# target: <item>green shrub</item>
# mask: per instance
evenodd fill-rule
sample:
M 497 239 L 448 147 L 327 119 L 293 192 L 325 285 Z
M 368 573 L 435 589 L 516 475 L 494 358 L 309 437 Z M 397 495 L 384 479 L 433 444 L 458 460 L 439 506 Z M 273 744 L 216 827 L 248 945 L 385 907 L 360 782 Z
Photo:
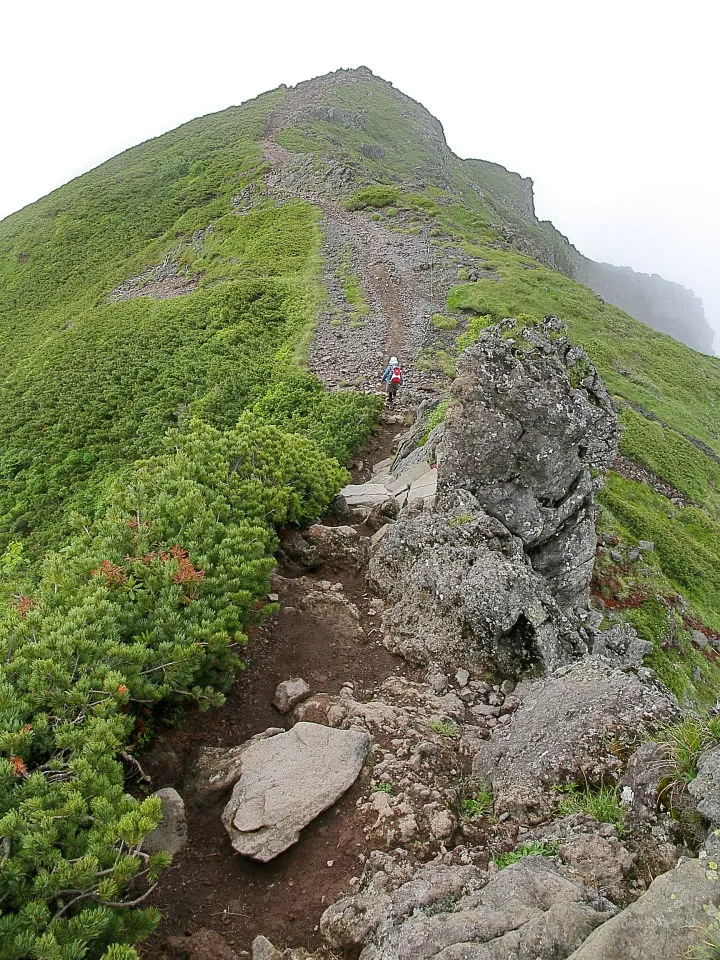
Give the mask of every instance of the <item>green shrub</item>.
M 134 713 L 164 701 L 216 705 L 238 666 L 244 626 L 256 620 L 255 601 L 266 594 L 276 541 L 274 528 L 317 518 L 347 474 L 312 442 L 245 415 L 234 430 L 223 432 L 198 422 L 166 438 L 167 452 L 140 465 L 128 483 L 114 486 L 106 516 L 80 531 L 61 552 L 48 556 L 35 591 L 6 607 L 0 620 L 0 833 L 5 843 L 0 872 L 0 953 L 5 960 L 36 956 L 98 956 L 108 944 L 132 943 L 150 931 L 158 918 L 154 911 L 127 911 L 120 907 L 151 889 L 169 858 L 144 854 L 140 844 L 161 817 L 159 800 L 136 801 L 125 794 L 123 768 L 116 758 L 137 734 Z
M 354 211 L 369 208 L 378 209 L 391 206 L 397 206 L 401 198 L 400 190 L 395 186 L 384 184 L 377 184 L 372 186 L 357 190 L 345 203 L 347 210 Z

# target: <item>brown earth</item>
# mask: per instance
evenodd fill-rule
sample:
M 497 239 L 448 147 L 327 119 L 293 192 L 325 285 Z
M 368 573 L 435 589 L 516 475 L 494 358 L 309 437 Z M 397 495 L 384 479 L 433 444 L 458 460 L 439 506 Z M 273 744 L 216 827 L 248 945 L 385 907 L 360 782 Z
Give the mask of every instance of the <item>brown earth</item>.
M 301 675 L 314 691 L 337 693 L 343 682 L 352 681 L 358 696 L 393 674 L 413 676 L 405 663 L 388 652 L 381 644 L 377 618 L 369 609 L 365 574 L 315 572 L 293 581 L 295 571 L 279 568 L 276 589 L 280 596 L 280 612 L 251 632 L 244 659 L 245 664 L 222 707 L 209 712 L 189 711 L 180 728 L 165 731 L 139 761 L 152 780 L 149 790 L 174 785 L 186 799 L 189 843 L 165 873 L 149 904 L 158 907 L 164 916 L 157 934 L 141 948 L 144 957 L 164 957 L 167 939 L 206 928 L 214 930 L 236 951 L 248 950 L 254 937 L 261 932 L 279 944 L 285 942 L 313 949 L 320 943 L 317 926 L 324 907 L 351 890 L 351 879 L 360 875 L 367 850 L 356 802 L 366 793 L 371 771 L 367 767 L 349 793 L 305 829 L 298 844 L 265 866 L 235 854 L 220 818 L 230 794 L 194 800 L 184 788 L 200 750 L 207 746 L 233 746 L 270 727 L 291 726 L 271 705 L 278 682 Z M 316 587 L 323 579 L 342 584 L 345 597 L 359 608 L 365 642 L 338 635 L 334 623 L 317 619 L 297 604 L 298 585 Z M 361 456 L 363 467 L 354 471 L 356 476 L 366 473 L 372 463 L 391 452 L 392 438 L 403 427 L 395 422 L 383 422 L 369 439 Z

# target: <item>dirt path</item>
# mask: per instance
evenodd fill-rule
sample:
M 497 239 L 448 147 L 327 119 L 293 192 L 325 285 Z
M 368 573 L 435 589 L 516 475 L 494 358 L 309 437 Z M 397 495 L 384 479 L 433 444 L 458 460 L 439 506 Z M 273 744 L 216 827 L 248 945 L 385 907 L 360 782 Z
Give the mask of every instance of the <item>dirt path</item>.
M 172 785 L 187 799 L 188 847 L 176 857 L 151 901 L 165 917 L 158 932 L 142 949 L 147 958 L 165 957 L 164 946 L 169 936 L 181 936 L 204 927 L 216 930 L 233 950 L 247 950 L 257 933 L 312 949 L 320 943 L 316 927 L 324 907 L 351 888 L 350 879 L 361 874 L 366 847 L 356 803 L 367 792 L 369 769 L 340 801 L 305 829 L 299 843 L 268 865 L 257 864 L 234 853 L 220 818 L 228 796 L 193 801 L 186 787 L 200 749 L 209 746 L 233 747 L 269 727 L 291 726 L 271 705 L 278 682 L 301 675 L 314 691 L 337 693 L 343 683 L 352 682 L 358 695 L 371 690 L 391 674 L 413 676 L 405 663 L 392 655 L 380 644 L 379 621 L 369 602 L 364 570 L 354 574 L 324 569 L 298 577 L 295 570 L 280 567 L 275 588 L 280 596 L 280 613 L 252 632 L 245 657 L 246 667 L 230 691 L 224 706 L 208 713 L 193 711 L 184 718 L 181 728 L 165 732 L 141 760 L 152 781 L 151 790 Z M 334 623 L 303 608 L 303 597 L 310 589 L 321 589 L 329 583 L 357 606 L 365 638 L 361 641 L 343 634 Z M 382 422 L 366 444 L 365 463 L 389 451 L 398 423 Z

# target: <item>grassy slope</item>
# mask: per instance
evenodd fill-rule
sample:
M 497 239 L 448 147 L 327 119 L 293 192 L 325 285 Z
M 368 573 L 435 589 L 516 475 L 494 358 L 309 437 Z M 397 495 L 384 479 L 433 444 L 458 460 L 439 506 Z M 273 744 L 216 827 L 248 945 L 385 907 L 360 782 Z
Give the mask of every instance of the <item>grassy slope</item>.
M 109 479 L 138 457 L 156 453 L 167 428 L 196 414 L 217 427 L 230 427 L 244 408 L 263 396 L 286 367 L 316 311 L 320 236 L 316 212 L 308 204 L 264 205 L 241 217 L 232 212 L 230 198 L 261 173 L 260 141 L 267 114 L 283 95 L 275 91 L 244 105 L 193 122 L 117 157 L 0 224 L 0 372 L 3 382 L 0 429 L 4 441 L 0 461 L 0 536 L 4 542 L 32 531 L 36 550 L 63 541 L 71 507 L 92 513 L 101 506 Z M 177 250 L 181 270 L 200 277 L 198 290 L 183 297 L 161 301 L 144 298 L 109 303 L 104 298 L 115 286 L 157 262 Z M 213 225 L 202 244 L 188 243 L 194 232 Z

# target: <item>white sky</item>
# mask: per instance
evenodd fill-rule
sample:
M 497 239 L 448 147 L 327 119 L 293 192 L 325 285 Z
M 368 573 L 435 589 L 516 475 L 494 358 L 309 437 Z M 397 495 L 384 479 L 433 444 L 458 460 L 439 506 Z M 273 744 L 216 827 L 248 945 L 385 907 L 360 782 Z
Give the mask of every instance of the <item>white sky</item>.
M 459 155 L 493 160 L 534 179 L 538 216 L 551 220 L 586 255 L 662 275 L 692 288 L 704 301 L 707 317 L 720 336 L 720 272 L 716 263 L 720 197 L 717 157 L 720 89 L 717 44 L 720 11 L 714 0 L 538 0 L 447 0 L 423 6 L 419 2 L 312 0 L 244 0 L 128 0 L 115 4 L 84 0 L 38 0 L 4 4 L 0 37 L 0 88 L 3 92 L 0 162 L 0 218 L 123 150 L 197 116 L 244 101 L 283 82 L 290 85 L 336 68 L 365 65 L 423 104 L 442 121 L 450 145 Z

